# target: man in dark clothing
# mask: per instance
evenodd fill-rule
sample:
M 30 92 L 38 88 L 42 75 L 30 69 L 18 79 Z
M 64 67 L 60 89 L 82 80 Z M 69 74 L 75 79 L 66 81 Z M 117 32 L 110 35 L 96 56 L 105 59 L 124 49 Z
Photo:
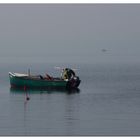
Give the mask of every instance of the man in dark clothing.
M 75 76 L 75 72 L 71 69 L 69 68 L 65 68 L 63 74 L 64 79 L 70 79 Z

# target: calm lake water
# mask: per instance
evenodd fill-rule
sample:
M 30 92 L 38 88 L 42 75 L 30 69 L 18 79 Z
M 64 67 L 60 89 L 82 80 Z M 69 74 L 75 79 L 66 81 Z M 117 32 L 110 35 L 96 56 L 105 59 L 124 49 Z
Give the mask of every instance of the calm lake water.
M 30 98 L 29 102 L 25 100 L 25 92 L 15 90 L 15 91 L 10 90 L 10 87 L 8 75 L 8 71 L 21 72 L 27 72 L 28 67 L 29 67 L 28 63 L 21 64 L 15 63 L 5 64 L 1 64 L 0 75 L 0 135 L 22 135 L 27 136 L 32 135 L 49 136 L 51 135 L 56 136 L 63 135 L 67 136 L 86 135 L 129 135 L 140 135 L 140 65 L 137 63 L 120 64 L 110 63 L 106 64 L 102 63 L 98 64 L 94 63 L 90 64 L 74 63 L 68 66 L 78 69 L 77 73 L 82 81 L 79 87 L 79 91 L 77 91 L 70 93 L 66 91 L 32 91 L 28 92 Z M 46 71 L 50 74 L 54 75 L 59 76 L 60 72 L 59 70 L 55 70 L 53 66 L 66 66 L 65 64 L 45 63 L 34 63 L 30 65 L 31 73 L 39 73 L 44 74 Z

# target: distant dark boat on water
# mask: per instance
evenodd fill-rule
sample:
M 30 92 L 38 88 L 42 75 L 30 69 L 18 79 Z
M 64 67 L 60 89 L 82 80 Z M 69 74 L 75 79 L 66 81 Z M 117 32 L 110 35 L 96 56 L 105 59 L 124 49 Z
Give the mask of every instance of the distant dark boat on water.
M 9 75 L 11 87 L 20 88 L 25 88 L 23 89 L 32 88 L 57 88 L 62 89 L 60 88 L 71 89 L 78 88 L 79 85 L 81 81 L 78 76 L 76 76 L 74 72 L 73 71 L 73 70 L 67 68 L 63 70 L 62 74 L 63 75 L 59 78 L 52 77 L 47 74 L 45 75 L 47 76 L 35 75 L 30 75 L 30 73 L 28 74 L 15 73 L 9 72 Z
M 107 51 L 107 49 L 103 49 L 100 51 L 105 52 Z

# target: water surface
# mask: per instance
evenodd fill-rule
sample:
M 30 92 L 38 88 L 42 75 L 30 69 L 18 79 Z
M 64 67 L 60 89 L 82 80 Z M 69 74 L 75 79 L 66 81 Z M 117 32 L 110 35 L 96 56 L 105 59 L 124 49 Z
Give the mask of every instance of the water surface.
M 13 71 L 19 72 L 21 71 L 26 72 L 26 68 L 27 64 L 22 65 L 13 63 L 13 64 L 3 65 L 3 66 L 0 72 L 1 73 L 0 80 L 0 122 L 0 135 L 67 135 L 65 136 L 72 135 L 140 135 L 140 101 L 140 85 L 139 87 L 140 79 L 140 66 L 137 64 L 86 64 L 73 64 L 69 66 L 76 66 L 78 69 L 77 73 L 80 77 L 82 81 L 79 87 L 79 91 L 70 93 L 66 91 L 29 91 L 28 93 L 30 100 L 26 102 L 26 97 L 24 91 L 12 90 L 11 91 L 8 76 L 8 72 L 10 68 L 12 72 Z M 57 65 L 53 63 L 51 64 L 41 64 L 35 63 L 37 64 L 32 64 L 32 72 L 35 73 L 39 72 L 43 74 L 47 70 L 50 74 L 59 75 L 60 71 L 55 70 L 53 66 Z M 60 66 L 65 64 L 59 64 Z

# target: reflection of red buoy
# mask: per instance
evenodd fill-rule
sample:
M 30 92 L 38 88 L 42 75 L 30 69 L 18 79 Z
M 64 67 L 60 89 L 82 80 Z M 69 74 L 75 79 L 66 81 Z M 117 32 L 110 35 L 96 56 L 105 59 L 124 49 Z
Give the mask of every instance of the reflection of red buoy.
M 27 92 L 26 88 L 27 90 L 26 86 L 24 86 L 24 90 L 26 93 L 26 100 L 30 100 L 30 98 L 28 96 Z

